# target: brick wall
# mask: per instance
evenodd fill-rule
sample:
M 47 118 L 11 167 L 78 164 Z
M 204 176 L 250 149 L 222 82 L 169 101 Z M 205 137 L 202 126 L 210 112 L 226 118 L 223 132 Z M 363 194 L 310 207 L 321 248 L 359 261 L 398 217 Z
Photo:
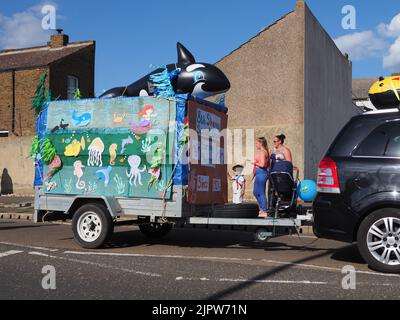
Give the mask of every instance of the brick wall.
M 67 99 L 67 75 L 76 76 L 79 80 L 79 88 L 83 98 L 90 98 L 94 97 L 94 75 L 95 45 L 86 48 L 55 63 L 51 64 L 50 69 L 50 81 L 52 93 L 55 98 L 63 99 Z
M 50 65 L 50 67 L 39 68 L 15 71 L 15 134 L 19 136 L 33 135 L 35 132 L 35 114 L 31 107 L 32 97 L 33 97 L 42 73 L 47 71 L 48 75 L 46 86 L 50 86 L 52 94 L 54 98 L 63 99 L 67 99 L 67 76 L 71 75 L 79 78 L 79 86 L 83 98 L 90 98 L 94 97 L 94 73 L 95 45 L 93 45 Z M 13 122 L 12 111 L 12 100 L 13 96 L 12 85 L 12 72 L 8 71 L 0 73 L 0 129 L 8 130 L 12 135 L 12 126 Z
M 48 72 L 48 68 L 36 68 L 38 69 L 22 70 L 15 71 L 15 117 L 14 122 L 16 135 L 32 135 L 35 130 L 35 114 L 31 107 L 32 97 L 34 96 L 37 85 L 43 72 Z M 13 118 L 12 114 L 13 96 L 13 82 L 12 71 L 0 73 L 0 128 L 8 130 L 12 133 Z
M 6 155 L 0 158 L 0 183 L 6 172 L 9 180 L 11 179 L 11 185 L 12 189 L 15 194 L 33 194 L 33 188 L 34 166 L 32 160 L 27 159 L 33 137 L 35 133 L 35 112 L 31 108 L 32 99 L 34 95 L 41 76 L 44 71 L 48 73 L 46 86 L 50 87 L 54 98 L 63 99 L 67 99 L 67 76 L 71 75 L 79 78 L 79 87 L 84 98 L 89 98 L 94 97 L 94 86 L 95 44 L 94 44 L 49 65 L 51 66 L 21 70 L 16 70 L 14 74 L 15 84 L 15 117 L 14 122 L 15 130 L 13 135 L 12 129 L 13 125 L 13 71 L 0 72 L 0 130 L 8 130 L 11 135 L 7 138 L 0 138 L 0 149 Z
M 8 130 L 11 131 L 12 123 L 12 72 L 2 72 L 0 75 L 0 129 Z
M 39 69 L 25 70 L 17 71 L 15 79 L 16 85 L 16 125 L 15 129 L 18 134 L 23 136 L 32 135 L 35 133 L 35 111 L 31 107 L 32 103 L 32 99 L 34 95 L 41 76 L 43 72 L 48 72 L 48 68 L 37 68 Z M 46 86 L 48 86 L 49 79 L 47 79 Z

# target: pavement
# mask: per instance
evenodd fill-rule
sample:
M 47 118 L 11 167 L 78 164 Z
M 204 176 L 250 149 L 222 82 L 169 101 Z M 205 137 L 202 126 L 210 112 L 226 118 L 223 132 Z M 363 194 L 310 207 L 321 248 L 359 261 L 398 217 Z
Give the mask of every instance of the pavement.
M 15 195 L 8 196 L 0 196 L 0 219 L 13 219 L 28 220 L 32 220 L 34 208 L 34 196 L 13 196 Z
M 221 300 L 330 299 L 398 299 L 400 295 L 400 275 L 381 274 L 369 269 L 360 256 L 355 246 L 305 235 L 279 237 L 262 244 L 254 242 L 252 233 L 198 229 L 174 229 L 165 239 L 156 241 L 145 238 L 135 226 L 116 227 L 113 239 L 101 250 L 84 250 L 77 245 L 72 236 L 71 226 L 67 223 L 56 223 L 35 224 L 31 222 L 0 220 L 0 299 L 52 299 L 59 300 L 82 299 L 88 300 L 115 299 Z M 44 266 L 55 267 L 56 290 L 44 290 L 41 283 L 46 275 L 42 273 Z M 350 265 L 354 270 L 355 290 L 345 290 L 342 284 L 345 278 L 342 268 Z
M 14 205 L 14 207 L 24 206 L 28 205 L 32 205 L 34 201 L 34 197 L 32 196 L 25 196 L 11 195 L 7 196 L 3 195 L 1 196 L 0 197 L 0 207 L 8 205 Z

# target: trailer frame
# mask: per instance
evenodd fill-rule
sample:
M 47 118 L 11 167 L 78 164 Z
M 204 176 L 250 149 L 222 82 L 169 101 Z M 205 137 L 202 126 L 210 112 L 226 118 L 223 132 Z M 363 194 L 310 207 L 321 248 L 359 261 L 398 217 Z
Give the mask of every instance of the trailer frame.
M 60 213 L 66 218 L 71 217 L 82 207 L 89 204 L 101 203 L 105 206 L 114 226 L 121 224 L 116 221 L 121 218 L 126 219 L 122 224 L 136 224 L 141 228 L 147 225 L 155 226 L 172 225 L 213 228 L 224 230 L 228 228 L 235 230 L 254 232 L 257 241 L 266 241 L 272 238 L 293 233 L 298 233 L 301 227 L 312 224 L 313 220 L 312 210 L 298 210 L 294 217 L 263 218 L 213 217 L 215 204 L 205 205 L 192 205 L 187 203 L 184 198 L 185 188 L 180 186 L 174 186 L 172 200 L 166 201 L 164 211 L 162 201 L 158 199 L 128 198 L 82 195 L 77 196 L 55 195 L 46 194 L 39 186 L 35 190 L 34 222 L 39 223 L 43 218 L 44 214 L 49 212 Z

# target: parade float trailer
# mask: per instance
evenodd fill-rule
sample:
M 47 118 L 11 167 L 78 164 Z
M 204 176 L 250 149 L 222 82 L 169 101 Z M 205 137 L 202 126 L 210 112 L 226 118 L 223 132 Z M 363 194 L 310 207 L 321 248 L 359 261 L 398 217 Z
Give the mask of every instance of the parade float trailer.
M 228 190 L 226 156 L 226 142 L 223 136 L 203 136 L 204 132 L 223 132 L 227 127 L 227 108 L 187 95 L 178 95 L 174 97 L 139 97 L 58 101 L 47 103 L 37 120 L 38 139 L 45 141 L 42 152 L 56 155 L 51 162 L 46 163 L 44 157 L 36 163 L 35 200 L 35 222 L 41 221 L 45 215 L 61 214 L 63 219 L 72 218 L 75 239 L 85 248 L 99 248 L 112 234 L 115 224 L 127 223 L 138 224 L 141 231 L 149 237 L 162 237 L 170 231 L 173 224 L 218 226 L 233 229 L 255 231 L 260 240 L 265 240 L 272 236 L 301 226 L 311 216 L 281 219 L 258 219 L 258 207 L 254 204 L 234 205 L 228 203 Z M 118 222 L 123 217 L 131 219 Z M 209 143 L 201 143 L 205 139 L 209 139 Z M 201 150 L 206 144 L 208 151 Z
M 222 104 L 211 103 L 202 99 L 230 89 L 230 82 L 221 71 L 212 65 L 197 63 L 191 53 L 178 42 L 178 62 L 156 71 L 130 85 L 109 90 L 99 99 L 60 101 L 47 102 L 44 107 L 37 110 L 37 136 L 33 144 L 31 155 L 35 160 L 35 222 L 43 221 L 47 217 L 61 215 L 61 219 L 72 219 L 72 227 L 75 239 L 83 248 L 99 248 L 112 236 L 115 224 L 136 224 L 145 235 L 151 238 L 162 238 L 175 226 L 204 226 L 212 228 L 248 231 L 254 231 L 257 241 L 265 241 L 273 237 L 298 231 L 302 225 L 311 225 L 313 219 L 312 210 L 299 206 L 297 199 L 300 194 L 314 193 L 308 184 L 299 184 L 298 178 L 285 172 L 271 172 L 270 182 L 273 191 L 268 195 L 277 197 L 272 218 L 258 218 L 258 207 L 254 204 L 235 205 L 227 203 L 227 138 L 222 134 L 227 127 L 228 109 Z M 376 108 L 398 107 L 400 103 L 400 78 L 396 76 L 381 79 L 371 88 L 370 97 Z M 319 186 L 327 182 L 328 172 L 321 172 L 322 180 L 317 181 Z M 282 196 L 290 194 L 290 200 L 285 200 Z
M 297 180 L 290 182 L 289 191 L 291 198 L 290 204 L 282 206 L 283 210 L 289 209 L 294 212 L 290 218 L 279 217 L 280 199 L 277 203 L 274 218 L 258 219 L 258 206 L 254 204 L 233 205 L 228 203 L 227 158 L 227 133 L 228 111 L 224 103 L 212 103 L 202 99 L 226 92 L 230 89 L 230 82 L 222 71 L 212 64 L 197 62 L 192 53 L 181 44 L 177 42 L 177 61 L 156 70 L 129 85 L 110 89 L 97 99 L 54 101 L 43 104 L 43 86 L 37 90 L 35 101 L 37 135 L 32 146 L 31 156 L 35 161 L 35 222 L 61 215 L 61 219 L 71 219 L 75 239 L 83 248 L 98 248 L 110 237 L 116 224 L 137 224 L 142 232 L 149 237 L 161 238 L 171 230 L 173 225 L 203 226 L 254 231 L 258 240 L 266 240 L 271 237 L 296 230 L 313 216 L 297 207 Z

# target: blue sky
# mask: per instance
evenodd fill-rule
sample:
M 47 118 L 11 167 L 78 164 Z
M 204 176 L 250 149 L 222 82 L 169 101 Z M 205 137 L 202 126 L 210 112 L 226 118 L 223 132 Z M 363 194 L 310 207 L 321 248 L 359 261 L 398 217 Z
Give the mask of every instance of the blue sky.
M 176 61 L 175 43 L 180 41 L 191 50 L 197 59 L 204 62 L 215 62 L 259 32 L 263 28 L 293 9 L 295 5 L 295 0 L 207 0 L 197 1 L 171 0 L 135 1 L 121 0 L 105 1 L 83 0 L 53 0 L 49 1 L 33 0 L 3 0 L 0 9 L 0 48 L 25 46 L 43 44 L 49 35 L 40 28 L 41 15 L 40 9 L 44 4 L 53 3 L 57 8 L 57 27 L 63 28 L 73 41 L 93 39 L 97 41 L 96 60 L 96 93 L 100 94 L 104 90 L 114 86 L 128 84 L 151 71 L 150 65 L 162 65 Z M 400 70 L 400 0 L 377 1 L 367 0 L 328 1 L 316 0 L 308 0 L 307 3 L 322 25 L 343 50 L 348 51 L 353 62 L 353 77 L 376 77 Z M 343 5 L 353 5 L 356 10 L 356 30 L 343 30 L 342 25 L 342 9 Z

